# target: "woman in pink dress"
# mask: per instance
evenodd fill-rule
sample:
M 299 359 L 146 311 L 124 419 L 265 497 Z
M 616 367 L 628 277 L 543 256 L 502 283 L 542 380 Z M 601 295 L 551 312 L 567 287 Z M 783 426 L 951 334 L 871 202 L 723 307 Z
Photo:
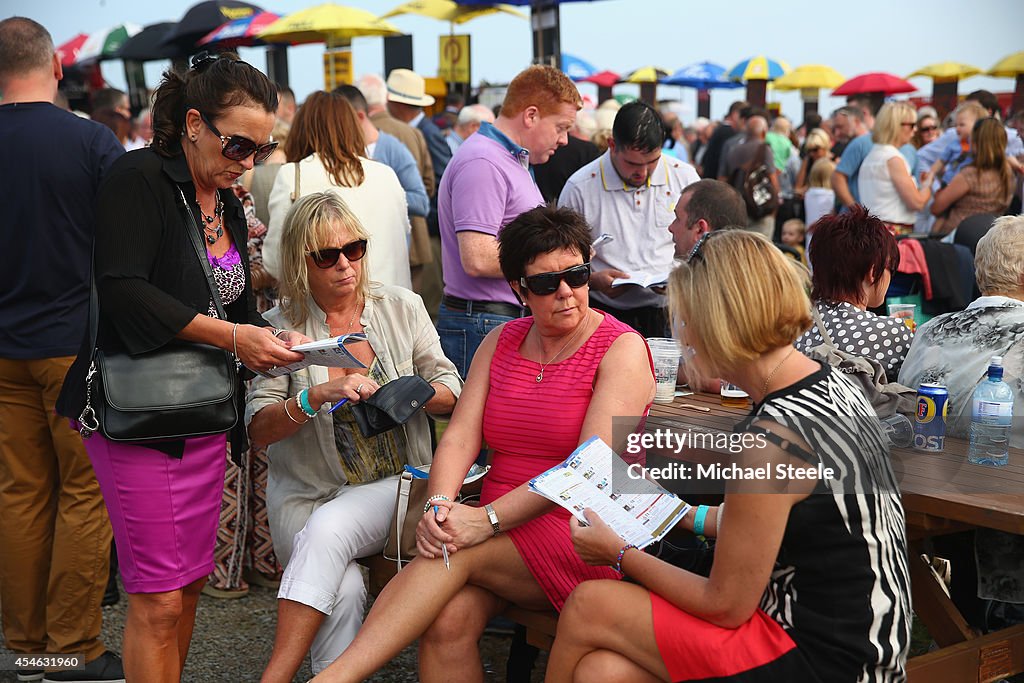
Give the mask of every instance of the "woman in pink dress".
M 576 584 L 588 579 L 618 577 L 610 567 L 588 567 L 574 552 L 569 534 L 568 512 L 528 490 L 528 480 L 564 460 L 581 443 L 596 434 L 621 453 L 627 432 L 641 425 L 655 393 L 654 371 L 644 340 L 630 327 L 588 306 L 590 231 L 583 217 L 572 211 L 541 206 L 517 217 L 499 234 L 498 253 L 503 276 L 534 315 L 509 322 L 490 333 L 476 353 L 461 398 L 436 452 L 430 478 L 431 499 L 417 530 L 419 556 L 392 580 L 380 595 L 354 643 L 314 681 L 362 681 L 415 639 L 420 638 L 419 675 L 424 683 L 437 680 L 480 681 L 483 675 L 477 642 L 487 622 L 511 603 L 530 609 L 560 609 Z M 484 441 L 494 450 L 493 465 L 482 494 L 483 508 L 451 503 Z M 442 542 L 450 553 L 450 570 L 442 560 Z

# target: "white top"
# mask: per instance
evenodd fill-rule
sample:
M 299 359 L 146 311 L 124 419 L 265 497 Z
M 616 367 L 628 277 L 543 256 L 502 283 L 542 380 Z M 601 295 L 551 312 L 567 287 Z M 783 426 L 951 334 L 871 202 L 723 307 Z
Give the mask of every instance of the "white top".
M 408 241 L 411 229 L 408 217 L 405 192 L 393 170 L 384 164 L 360 157 L 364 172 L 364 182 L 358 187 L 336 186 L 317 156 L 313 154 L 300 162 L 300 196 L 331 190 L 341 197 L 369 235 L 368 252 L 365 258 L 370 279 L 388 285 L 394 285 L 411 289 Z M 285 219 L 292 205 L 291 195 L 295 184 L 295 163 L 287 163 L 282 166 L 277 175 L 268 202 L 270 221 L 263 245 L 263 265 L 275 278 L 280 276 L 280 242 Z
M 814 187 L 807 190 L 804 196 L 805 222 L 808 229 L 808 237 L 810 234 L 809 229 L 815 222 L 823 216 L 832 212 L 835 202 L 835 192 L 831 189 Z
M 595 238 L 604 232 L 615 239 L 598 247 L 592 258 L 593 271 L 615 268 L 637 278 L 645 274 L 670 272 L 674 265 L 675 246 L 668 227 L 674 219 L 674 208 L 683 188 L 700 179 L 692 165 L 664 154 L 643 187 L 631 187 L 623 181 L 612 165 L 610 151 L 575 172 L 568 180 L 558 200 L 558 204 L 578 211 L 585 217 Z M 633 287 L 614 300 L 592 289 L 590 295 L 606 305 L 624 309 L 665 305 L 666 297 L 647 288 Z
M 875 144 L 861 165 L 859 173 L 859 190 L 861 202 L 870 212 L 886 222 L 913 225 L 917 216 L 916 212 L 907 207 L 899 195 L 892 180 L 887 164 L 890 159 L 899 158 L 911 177 L 911 170 L 907 161 L 895 146 Z

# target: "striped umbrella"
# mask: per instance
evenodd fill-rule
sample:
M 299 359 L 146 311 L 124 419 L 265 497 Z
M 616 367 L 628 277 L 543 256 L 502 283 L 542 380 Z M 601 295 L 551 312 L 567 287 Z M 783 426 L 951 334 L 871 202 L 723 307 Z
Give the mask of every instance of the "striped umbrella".
M 747 85 L 747 99 L 752 106 L 764 107 L 766 102 L 767 82 L 780 77 L 790 70 L 788 64 L 760 55 L 741 61 L 728 72 L 728 77 L 735 81 L 745 81 Z
M 79 50 L 76 64 L 95 62 L 115 58 L 122 45 L 131 37 L 141 32 L 142 26 L 132 23 L 125 23 L 91 33 Z
M 774 60 L 762 55 L 758 55 L 739 62 L 727 74 L 728 78 L 735 81 L 748 81 L 753 80 L 770 81 L 780 77 L 789 71 L 790 67 L 785 62 Z
M 197 45 L 215 44 L 219 47 L 230 48 L 230 47 L 264 45 L 256 36 L 264 29 L 281 17 L 273 12 L 262 11 L 248 16 L 230 21 L 213 30 L 197 42 Z
M 654 66 L 645 66 L 635 70 L 623 78 L 622 82 L 632 83 L 636 83 L 640 84 L 640 99 L 649 104 L 654 105 L 656 101 L 656 90 L 658 82 L 669 76 L 669 72 L 665 69 Z

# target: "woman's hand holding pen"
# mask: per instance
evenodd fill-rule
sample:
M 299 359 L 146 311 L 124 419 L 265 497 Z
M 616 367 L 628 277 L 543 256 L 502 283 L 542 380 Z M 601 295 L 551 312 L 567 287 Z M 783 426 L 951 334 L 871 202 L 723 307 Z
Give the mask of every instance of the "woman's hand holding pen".
M 443 529 L 441 525 L 448 517 L 452 507 L 456 504 L 445 500 L 436 500 L 423 516 L 417 526 L 416 534 L 417 538 L 417 552 L 422 556 L 428 558 L 442 557 L 441 543 L 448 544 L 449 552 L 454 552 L 458 549 L 454 544 L 454 538 Z
M 373 395 L 380 388 L 377 383 L 363 374 L 349 374 L 312 387 L 309 391 L 309 400 L 314 407 L 318 407 L 328 402 L 336 406 L 343 402 L 356 403 Z
M 302 360 L 303 354 L 289 350 L 293 343 L 298 343 L 294 338 L 284 339 L 275 337 L 273 328 L 242 324 L 232 326 L 230 343 L 228 347 L 245 366 L 256 371 L 266 371 L 276 366 L 286 365 Z
M 437 501 L 438 511 L 435 518 L 433 511 L 426 513 L 417 528 L 418 542 L 422 545 L 425 541 L 427 549 L 433 548 L 435 554 L 440 555 L 439 545 L 442 541 L 447 544 L 449 551 L 453 553 L 460 549 L 471 547 L 484 542 L 493 535 L 492 527 L 483 508 L 458 504 L 452 504 L 445 501 Z

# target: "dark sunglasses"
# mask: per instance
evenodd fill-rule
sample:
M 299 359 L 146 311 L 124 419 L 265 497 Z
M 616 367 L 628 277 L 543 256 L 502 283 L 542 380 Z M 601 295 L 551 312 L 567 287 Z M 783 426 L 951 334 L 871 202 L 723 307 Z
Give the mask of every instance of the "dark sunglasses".
M 222 156 L 233 161 L 241 161 L 254 154 L 254 163 L 260 163 L 266 160 L 275 150 L 280 143 L 273 141 L 260 145 L 247 138 L 237 135 L 227 137 L 222 135 L 205 114 L 200 113 L 201 118 L 207 127 L 222 141 Z
M 561 271 L 543 273 L 522 277 L 520 281 L 521 286 L 528 288 L 534 295 L 545 296 L 556 292 L 563 280 L 573 289 L 579 288 L 589 282 L 591 271 L 591 264 L 587 262 Z
M 702 249 L 705 242 L 714 232 L 709 231 L 702 234 L 702 235 L 691 250 L 686 260 L 687 263 L 692 263 L 696 260 L 704 260 Z
M 326 248 L 308 252 L 308 254 L 318 268 L 323 269 L 331 268 L 337 264 L 339 258 L 342 253 L 349 262 L 355 262 L 360 260 L 365 256 L 367 248 L 367 240 L 363 239 L 351 242 L 340 248 Z
M 922 133 L 932 132 L 933 131 L 937 130 L 937 126 L 933 125 L 932 126 L 918 127 L 918 131 Z

